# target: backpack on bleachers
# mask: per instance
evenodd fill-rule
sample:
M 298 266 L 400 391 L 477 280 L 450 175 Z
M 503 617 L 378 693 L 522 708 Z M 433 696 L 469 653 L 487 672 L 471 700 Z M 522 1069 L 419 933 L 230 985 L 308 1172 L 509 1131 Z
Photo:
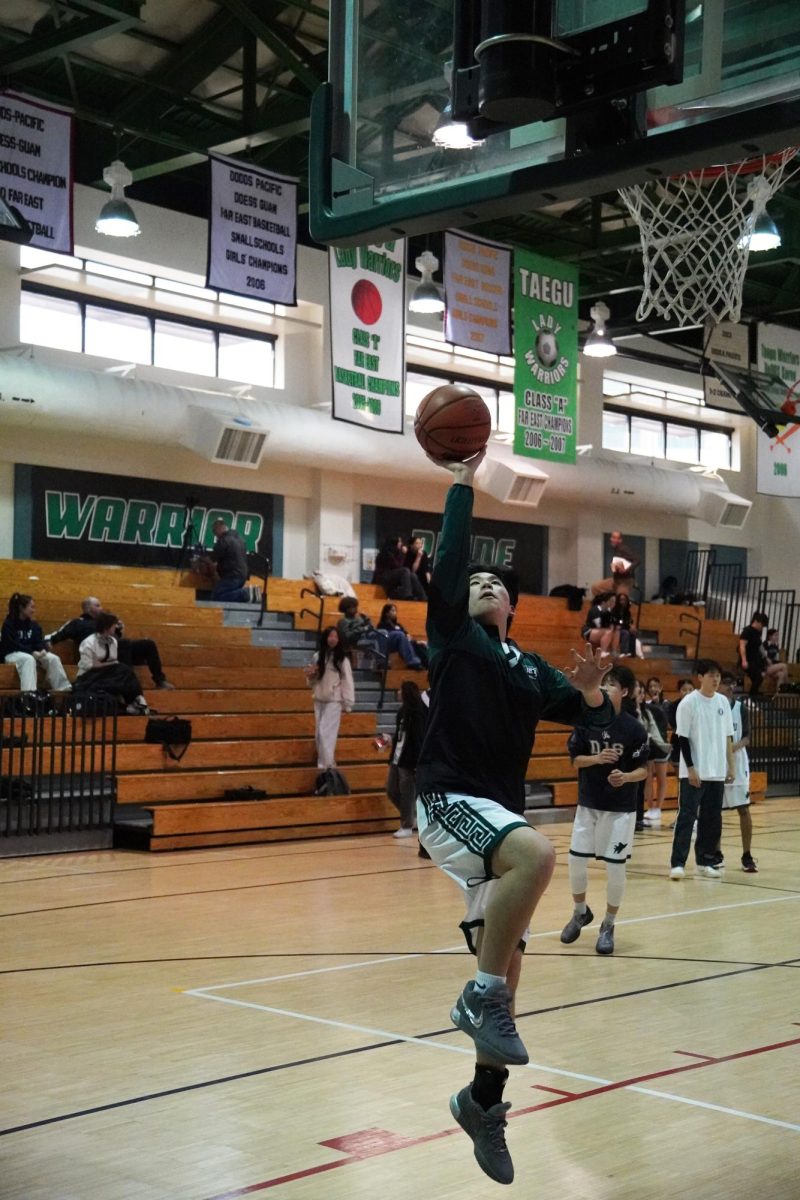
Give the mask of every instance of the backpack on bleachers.
M 348 795 L 351 790 L 343 774 L 337 768 L 329 768 L 320 772 L 315 782 L 314 795 L 319 796 Z

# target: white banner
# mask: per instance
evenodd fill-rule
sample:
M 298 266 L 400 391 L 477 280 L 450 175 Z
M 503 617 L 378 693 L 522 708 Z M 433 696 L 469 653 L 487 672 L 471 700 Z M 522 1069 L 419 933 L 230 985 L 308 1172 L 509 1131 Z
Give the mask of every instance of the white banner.
M 296 304 L 297 186 L 293 179 L 265 171 L 238 160 L 213 156 L 210 160 L 211 172 L 211 198 L 207 284 L 212 288 L 269 302 L 292 306 Z
M 446 304 L 445 337 L 448 342 L 494 354 L 510 355 L 511 351 L 510 304 L 511 250 L 491 242 L 481 241 L 456 232 L 446 232 L 445 239 L 444 280 Z
M 405 354 L 405 240 L 382 244 L 352 248 L 331 248 L 329 252 L 333 418 L 391 433 L 404 433 Z
M 789 423 L 779 427 L 778 438 L 772 439 L 760 431 L 757 438 L 757 491 L 761 494 L 795 498 L 800 497 L 800 423 Z M 800 331 L 774 325 L 760 324 L 758 328 L 758 369 L 781 379 L 787 389 L 783 400 L 787 413 L 800 413 Z
M 72 185 L 72 115 L 3 92 L 0 96 L 0 197 L 16 208 L 35 231 L 29 245 L 69 255 L 73 254 Z

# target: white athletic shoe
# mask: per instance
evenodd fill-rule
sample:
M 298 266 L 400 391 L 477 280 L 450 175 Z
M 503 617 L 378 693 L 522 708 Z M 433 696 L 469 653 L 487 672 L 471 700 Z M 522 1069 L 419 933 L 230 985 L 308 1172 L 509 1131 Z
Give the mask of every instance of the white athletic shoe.
M 671 880 L 680 880 L 684 878 L 685 874 L 685 869 L 681 866 L 676 866 L 671 868 L 669 876 Z
M 643 818 L 644 823 L 647 825 L 660 825 L 661 821 L 661 808 L 653 808 L 645 811 Z
M 721 878 L 722 872 L 717 867 L 710 865 L 696 865 L 696 875 L 709 878 Z
M 413 829 L 405 827 L 401 827 L 392 834 L 393 838 L 406 838 L 413 837 L 414 832 Z

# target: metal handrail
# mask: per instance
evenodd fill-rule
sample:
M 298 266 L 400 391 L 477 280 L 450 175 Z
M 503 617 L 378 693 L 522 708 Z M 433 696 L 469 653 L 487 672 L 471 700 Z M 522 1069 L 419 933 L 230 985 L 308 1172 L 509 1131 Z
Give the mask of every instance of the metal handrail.
M 309 615 L 317 620 L 317 634 L 321 633 L 322 627 L 324 608 L 324 597 L 318 590 L 302 587 L 300 594 L 301 598 L 305 595 L 311 596 L 318 601 L 319 605 L 318 612 L 305 607 L 300 610 L 298 616 Z
M 248 567 L 253 563 L 261 568 L 263 583 L 259 616 L 255 627 L 261 629 L 267 605 L 267 598 L 268 580 L 271 568 L 271 563 L 270 559 L 256 551 L 252 551 L 248 553 Z
M 679 628 L 679 636 L 695 637 L 695 644 L 693 664 L 696 667 L 699 659 L 699 648 L 703 623 L 701 618 L 695 614 L 687 612 L 681 612 L 679 622 L 682 626 L 684 620 L 691 621 L 696 623 L 696 629 Z

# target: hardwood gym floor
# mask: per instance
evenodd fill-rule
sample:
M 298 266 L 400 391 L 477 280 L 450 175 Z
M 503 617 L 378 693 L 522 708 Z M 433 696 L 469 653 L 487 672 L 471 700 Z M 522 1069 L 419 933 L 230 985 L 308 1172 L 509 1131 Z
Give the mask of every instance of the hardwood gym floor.
M 456 927 L 462 911 L 456 887 L 416 854 L 416 841 L 379 836 L 175 853 L 108 852 L 0 861 L 4 1081 L 0 1127 L 0 1196 L 7 1200 L 209 1200 L 266 1194 L 288 1200 L 407 1200 L 423 1190 L 428 1200 L 491 1196 L 499 1190 L 474 1163 L 471 1144 L 449 1116 L 447 1100 L 471 1075 L 471 1044 L 449 1025 L 449 1007 L 472 969 Z M 566 864 L 570 825 L 544 826 L 560 852 L 556 875 L 537 915 L 518 1002 L 518 1025 L 533 1060 L 528 1068 L 511 1068 L 509 1139 L 520 1195 L 591 1200 L 742 1197 L 785 1200 L 798 1197 L 798 1066 L 800 1062 L 800 800 L 776 798 L 753 809 L 758 875 L 744 875 L 739 867 L 738 820 L 726 814 L 724 845 L 729 865 L 723 880 L 667 879 L 669 830 L 638 835 L 612 959 L 594 954 L 597 920 L 571 948 L 557 937 L 570 912 Z M 604 877 L 593 870 L 588 901 L 598 915 L 603 911 Z

